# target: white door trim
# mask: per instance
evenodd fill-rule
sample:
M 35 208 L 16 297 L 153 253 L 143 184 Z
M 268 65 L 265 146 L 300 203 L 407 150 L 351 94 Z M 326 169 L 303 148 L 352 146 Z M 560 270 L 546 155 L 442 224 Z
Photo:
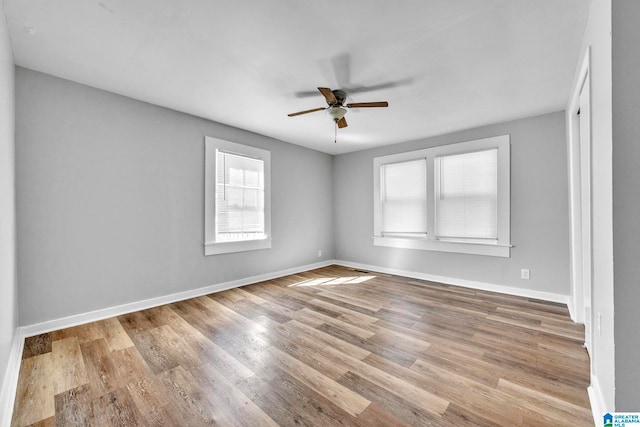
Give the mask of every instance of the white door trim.
M 593 334 L 591 306 L 591 243 L 591 169 L 590 164 L 591 128 L 590 99 L 587 103 L 582 119 L 587 120 L 586 127 L 586 138 L 580 133 L 580 118 L 577 113 L 580 109 L 581 95 L 583 88 L 590 94 L 590 47 L 585 54 L 567 109 L 568 166 L 570 198 L 571 267 L 571 312 L 574 321 L 585 324 L 585 344 L 593 361 L 591 346 Z

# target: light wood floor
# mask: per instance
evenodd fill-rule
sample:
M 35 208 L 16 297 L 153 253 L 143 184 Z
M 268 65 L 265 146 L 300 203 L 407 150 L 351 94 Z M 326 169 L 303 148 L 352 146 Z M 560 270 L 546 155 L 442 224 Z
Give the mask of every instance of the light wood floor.
M 583 343 L 583 327 L 571 323 L 565 306 L 544 302 L 333 266 L 29 338 L 25 343 L 12 426 L 276 426 L 521 426 L 593 426 L 587 393 L 589 364 Z

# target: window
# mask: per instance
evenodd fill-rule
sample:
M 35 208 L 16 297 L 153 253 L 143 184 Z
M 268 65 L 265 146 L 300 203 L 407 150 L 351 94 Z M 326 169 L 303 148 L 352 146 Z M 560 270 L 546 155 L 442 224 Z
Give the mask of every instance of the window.
M 403 162 L 386 164 L 381 166 L 381 172 L 382 234 L 388 235 L 425 236 L 427 232 L 426 163 L 424 159 Z
M 497 148 L 475 152 L 436 157 L 436 198 L 436 235 L 438 239 L 483 240 L 492 243 L 497 243 Z
M 205 144 L 206 163 L 205 168 L 205 255 L 210 255 L 270 248 L 270 155 L 269 151 L 213 138 L 206 137 Z
M 374 244 L 381 246 L 466 253 L 506 257 L 510 257 L 510 230 L 509 135 L 496 137 L 374 158 Z

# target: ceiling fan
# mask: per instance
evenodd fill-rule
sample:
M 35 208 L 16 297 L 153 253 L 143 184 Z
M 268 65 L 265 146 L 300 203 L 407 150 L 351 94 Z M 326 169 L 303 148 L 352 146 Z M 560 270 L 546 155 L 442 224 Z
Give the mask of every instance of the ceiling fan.
M 326 110 L 331 117 L 332 117 L 338 128 L 343 128 L 348 126 L 345 118 L 344 117 L 347 111 L 344 107 L 349 108 L 388 107 L 388 101 L 378 102 L 350 103 L 344 104 L 348 94 L 342 90 L 332 90 L 329 88 L 319 87 L 318 89 L 325 98 L 328 105 L 328 107 L 322 107 L 288 114 L 289 117 L 292 117 L 317 111 Z

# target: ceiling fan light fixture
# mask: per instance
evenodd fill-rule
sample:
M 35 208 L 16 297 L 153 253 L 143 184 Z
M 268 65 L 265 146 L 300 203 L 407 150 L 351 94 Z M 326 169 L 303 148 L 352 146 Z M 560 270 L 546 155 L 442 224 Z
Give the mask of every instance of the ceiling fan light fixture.
M 343 118 L 347 112 L 348 111 L 344 108 L 337 106 L 339 107 L 329 107 L 327 110 L 328 114 L 335 120 L 339 120 Z

